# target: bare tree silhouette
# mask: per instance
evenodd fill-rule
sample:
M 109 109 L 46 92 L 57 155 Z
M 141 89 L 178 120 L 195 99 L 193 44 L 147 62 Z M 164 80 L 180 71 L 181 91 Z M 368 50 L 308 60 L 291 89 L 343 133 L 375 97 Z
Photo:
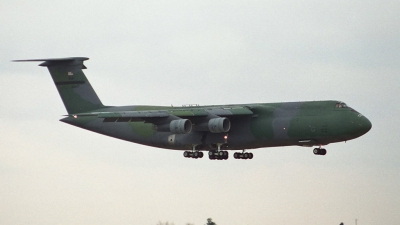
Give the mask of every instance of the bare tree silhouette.
M 205 225 L 216 225 L 216 223 L 212 221 L 212 218 L 208 218 L 207 220 L 207 224 Z

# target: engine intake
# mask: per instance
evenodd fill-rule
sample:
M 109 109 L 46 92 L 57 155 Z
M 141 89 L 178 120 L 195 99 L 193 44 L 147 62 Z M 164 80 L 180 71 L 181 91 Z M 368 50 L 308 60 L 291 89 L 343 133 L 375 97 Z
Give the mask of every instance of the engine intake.
M 224 118 L 213 118 L 215 119 L 210 119 L 208 123 L 208 127 L 210 132 L 214 133 L 218 133 L 227 132 L 230 130 L 231 124 L 229 120 L 230 119 Z
M 186 119 L 180 119 L 178 120 L 172 120 L 169 125 L 170 131 L 175 134 L 183 134 L 190 133 L 192 129 L 192 124 L 190 120 Z

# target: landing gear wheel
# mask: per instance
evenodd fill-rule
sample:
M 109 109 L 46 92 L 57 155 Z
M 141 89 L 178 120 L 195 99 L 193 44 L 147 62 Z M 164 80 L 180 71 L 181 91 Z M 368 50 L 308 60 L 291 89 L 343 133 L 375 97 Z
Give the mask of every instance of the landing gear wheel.
M 186 150 L 183 154 L 184 157 L 188 158 L 190 154 L 191 153 L 187 151 Z
M 193 151 L 184 151 L 183 156 L 186 158 L 192 158 L 196 159 L 198 158 L 202 158 L 204 154 L 202 153 L 204 152 L 197 151 L 191 152 Z
M 226 151 L 224 151 L 224 154 L 223 159 L 226 160 L 229 158 L 229 153 Z
M 247 152 L 235 152 L 234 154 L 234 158 L 237 159 L 253 159 L 254 156 L 253 153 Z
M 316 155 L 326 155 L 327 152 L 326 149 L 320 148 L 314 148 L 313 153 Z

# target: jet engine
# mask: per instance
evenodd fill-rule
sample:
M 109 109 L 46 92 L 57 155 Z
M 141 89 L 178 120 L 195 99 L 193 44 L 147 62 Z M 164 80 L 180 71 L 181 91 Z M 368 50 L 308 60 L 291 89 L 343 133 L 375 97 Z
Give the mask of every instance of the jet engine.
M 169 125 L 169 128 L 172 133 L 177 134 L 183 134 L 190 133 L 192 129 L 192 124 L 190 120 L 186 119 L 181 119 L 177 120 L 172 120 Z
M 227 132 L 230 130 L 231 124 L 229 120 L 230 119 L 224 118 L 213 118 L 215 119 L 210 119 L 208 123 L 208 128 L 210 132 L 214 133 L 218 133 Z

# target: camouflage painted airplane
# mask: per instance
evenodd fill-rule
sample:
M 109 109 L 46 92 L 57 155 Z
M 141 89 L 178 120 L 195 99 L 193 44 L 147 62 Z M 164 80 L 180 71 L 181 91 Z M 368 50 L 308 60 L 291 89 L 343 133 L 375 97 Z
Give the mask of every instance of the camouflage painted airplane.
M 185 158 L 200 158 L 204 155 L 202 151 L 208 151 L 209 159 L 227 160 L 229 155 L 227 150 L 242 150 L 234 153 L 234 159 L 253 159 L 253 154 L 244 150 L 268 147 L 285 146 L 319 146 L 312 151 L 317 155 L 325 155 L 327 150 L 321 147 L 331 143 L 347 141 L 361 136 L 371 129 L 371 122 L 361 114 L 341 101 L 319 101 L 276 103 L 267 103 L 201 106 L 197 105 L 188 105 L 180 107 L 150 106 L 143 105 L 131 106 L 104 106 L 81 69 L 86 69 L 83 62 L 89 58 L 79 57 L 66 58 L 21 60 L 14 61 L 45 61 L 38 66 L 47 67 L 66 108 L 68 115 L 60 121 L 101 134 L 144 145 L 167 149 L 182 150 Z

